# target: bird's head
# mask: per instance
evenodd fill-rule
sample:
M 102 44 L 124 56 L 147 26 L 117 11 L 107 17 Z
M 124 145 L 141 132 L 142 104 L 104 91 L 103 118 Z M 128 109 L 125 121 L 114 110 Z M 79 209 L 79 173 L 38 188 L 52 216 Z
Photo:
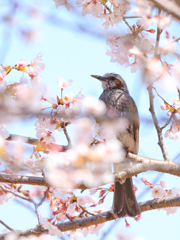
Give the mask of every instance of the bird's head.
M 111 73 L 106 73 L 106 74 L 102 76 L 96 75 L 90 75 L 93 77 L 101 81 L 102 82 L 102 86 L 104 90 L 109 89 L 121 89 L 127 92 L 128 94 L 129 92 L 127 86 L 125 82 L 121 76 L 117 74 Z

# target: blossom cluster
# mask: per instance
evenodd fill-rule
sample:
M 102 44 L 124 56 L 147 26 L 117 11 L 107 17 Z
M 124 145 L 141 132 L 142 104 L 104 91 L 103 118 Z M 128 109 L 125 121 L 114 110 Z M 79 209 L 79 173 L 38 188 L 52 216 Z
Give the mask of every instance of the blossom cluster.
M 107 40 L 106 44 L 112 49 L 108 49 L 106 54 L 110 56 L 111 58 L 111 62 L 116 62 L 121 65 L 125 64 L 127 66 L 125 67 L 130 66 L 131 67 L 131 71 L 132 73 L 137 71 L 137 69 L 141 69 L 142 65 L 143 65 L 144 55 L 147 54 L 152 55 L 153 53 L 153 46 L 155 42 L 155 39 L 150 36 L 149 33 L 145 32 L 144 29 L 139 26 L 137 21 L 137 27 L 134 27 L 135 31 L 141 32 L 141 33 L 138 38 L 134 33 L 131 32 L 123 36 L 116 36 L 112 34 L 107 34 Z M 153 30 L 152 33 L 154 33 Z
M 171 189 L 165 189 L 165 180 L 161 180 L 160 183 L 160 184 L 153 185 L 152 183 L 147 181 L 147 179 L 143 178 L 141 178 L 141 180 L 144 184 L 148 186 L 149 185 L 151 189 L 152 187 L 151 194 L 152 198 L 160 198 L 171 197 L 175 197 L 180 195 L 180 188 L 177 188 L 175 187 Z M 162 209 L 165 210 L 167 214 L 167 215 L 175 213 L 179 207 L 167 207 Z
M 24 113 L 33 112 L 40 110 L 40 97 L 42 90 L 38 88 L 38 84 L 42 78 L 39 74 L 45 68 L 45 64 L 42 61 L 42 56 L 40 53 L 28 63 L 26 59 L 22 58 L 15 66 L 6 65 L 4 66 L 0 66 L 0 89 L 1 111 L 1 116 L 2 116 L 0 124 L 0 136 L 6 139 L 9 135 L 9 134 L 4 123 L 9 123 L 18 118 L 20 114 Z M 10 84 L 7 83 L 6 76 L 13 70 L 24 72 L 19 82 L 17 82 Z M 30 85 L 27 79 L 28 75 L 30 78 Z
M 107 1 L 95 0 L 77 0 L 76 3 L 78 6 L 82 8 L 82 15 L 84 16 L 88 14 L 93 14 L 91 15 L 95 17 L 106 21 L 103 23 L 103 27 L 107 30 L 110 26 L 118 25 L 121 22 L 123 21 L 123 17 L 125 13 L 129 11 L 131 9 L 130 4 L 128 1 L 122 0 L 111 0 Z M 55 3 L 57 8 L 60 6 L 64 5 L 69 12 L 71 6 L 68 1 L 70 0 L 53 0 Z
M 168 110 L 167 115 L 171 117 L 172 117 L 172 123 L 169 129 L 167 130 L 166 131 L 164 135 L 166 138 L 168 137 L 173 140 L 175 140 L 180 137 L 180 120 L 179 116 L 180 112 L 180 107 L 176 108 L 175 105 L 180 105 L 180 102 L 179 97 L 180 96 L 174 98 L 174 100 L 173 105 L 171 105 L 166 102 L 165 101 L 162 105 L 161 103 L 161 109 L 164 110 Z

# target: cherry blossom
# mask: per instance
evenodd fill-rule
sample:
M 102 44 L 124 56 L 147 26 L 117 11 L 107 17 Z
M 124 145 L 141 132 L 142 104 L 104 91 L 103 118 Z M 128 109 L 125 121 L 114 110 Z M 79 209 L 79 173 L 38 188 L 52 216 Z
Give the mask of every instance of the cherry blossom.
M 142 68 L 143 64 L 142 65 L 142 60 L 143 54 L 148 54 L 152 55 L 153 53 L 153 46 L 155 42 L 155 39 L 150 36 L 149 33 L 145 32 L 141 32 L 141 37 L 137 38 L 131 33 L 127 34 L 123 36 L 114 36 L 111 34 L 107 34 L 107 40 L 106 44 L 111 47 L 111 52 L 109 49 L 106 54 L 110 56 L 111 56 L 111 62 L 116 62 L 120 64 L 121 65 L 126 64 L 124 65 L 128 66 L 132 67 L 132 73 L 133 71 L 134 73 L 137 68 Z M 132 57 L 134 58 L 134 62 L 130 63 Z
M 174 104 L 176 105 L 180 105 L 180 100 L 179 96 L 177 97 L 175 97 L 174 100 Z
M 67 213 L 71 216 L 73 216 L 75 212 L 76 204 L 76 202 L 72 203 L 68 206 L 67 211 Z
M 174 197 L 178 195 L 179 193 L 180 195 L 180 189 L 178 188 L 171 188 L 173 189 L 169 189 L 167 192 L 167 197 Z
M 58 78 L 57 82 L 60 88 L 64 89 L 70 87 L 72 84 L 73 80 L 69 80 L 65 81 L 61 76 L 60 78 Z
M 45 217 L 41 216 L 40 217 L 40 221 L 45 229 L 49 229 L 48 230 L 49 235 L 53 236 L 57 235 L 58 237 L 59 238 L 63 236 L 62 232 L 55 226 L 50 223 Z
M 177 134 L 173 132 L 174 131 L 170 129 L 166 131 L 164 135 L 165 138 L 169 137 L 171 140 L 175 140 L 179 137 L 178 136 Z
M 86 201 L 85 197 L 81 196 L 80 195 L 77 199 L 77 203 L 80 205 L 84 205 L 86 202 Z
M 53 0 L 56 6 L 57 9 L 59 6 L 63 6 L 64 5 L 69 12 L 70 10 L 71 5 L 67 2 L 70 0 Z
M 28 67 L 26 67 L 27 72 L 31 75 L 33 75 L 31 74 L 38 75 L 43 69 L 44 71 L 45 65 L 42 61 L 42 55 L 40 52 L 36 57 L 31 60 L 30 64 L 28 64 Z
M 164 189 L 163 189 L 161 185 L 156 185 L 152 188 L 151 193 L 152 198 L 155 198 L 164 197 L 166 193 Z

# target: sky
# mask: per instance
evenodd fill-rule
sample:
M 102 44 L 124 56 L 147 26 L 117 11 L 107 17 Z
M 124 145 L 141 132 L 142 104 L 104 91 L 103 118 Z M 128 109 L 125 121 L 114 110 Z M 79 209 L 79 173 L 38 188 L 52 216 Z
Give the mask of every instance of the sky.
M 147 118 L 152 122 L 149 110 L 149 102 L 147 90 L 145 85 L 141 83 L 141 76 L 140 72 L 132 74 L 129 69 L 114 63 L 110 63 L 110 59 L 106 54 L 107 47 L 105 38 L 97 37 L 83 31 L 77 31 L 76 21 L 89 29 L 95 31 L 96 29 L 104 35 L 106 34 L 101 26 L 102 22 L 91 17 L 79 18 L 71 11 L 69 12 L 63 7 L 56 9 L 55 5 L 52 1 L 42 0 L 38 1 L 24 1 L 23 5 L 27 7 L 17 14 L 19 22 L 10 29 L 3 25 L 0 28 L 1 33 L 0 54 L 0 64 L 8 64 L 13 65 L 17 63 L 22 57 L 26 57 L 29 61 L 40 52 L 43 54 L 42 60 L 46 65 L 45 69 L 41 75 L 43 76 L 43 81 L 46 85 L 47 95 L 53 98 L 60 94 L 60 89 L 57 84 L 57 78 L 62 77 L 65 79 L 73 79 L 72 91 L 76 94 L 82 87 L 82 93 L 86 96 L 93 96 L 98 98 L 102 91 L 100 82 L 90 76 L 93 74 L 102 75 L 108 72 L 112 72 L 120 74 L 126 81 L 131 95 L 137 104 L 140 116 L 140 142 L 139 155 L 145 156 L 157 159 L 163 159 L 159 146 L 157 144 L 158 141 L 155 129 L 152 124 L 146 124 L 142 119 Z M 116 220 L 116 225 L 106 239 L 112 239 L 112 235 L 120 232 L 140 236 L 147 240 L 158 239 L 168 240 L 171 238 L 174 240 L 179 240 L 179 219 L 180 209 L 177 213 L 167 216 L 166 212 L 162 210 L 155 210 L 142 213 L 142 219 L 137 222 L 134 219 L 126 218 L 130 224 L 130 228 L 125 228 L 125 224 L 124 219 L 120 220 Z M 35 218 L 31 211 L 27 210 L 19 210 L 20 204 L 11 202 L 4 205 L 0 205 L 0 218 L 16 229 L 33 227 Z M 166 180 L 166 188 L 180 187 L 180 178 L 166 174 L 160 174 L 156 172 L 148 172 L 139 174 L 133 181 L 138 187 L 137 196 L 139 196 L 138 201 L 143 201 L 151 199 L 150 189 L 140 181 L 140 177 L 146 177 L 148 181 L 152 181 L 160 175 L 159 181 L 152 183 L 159 183 L 160 178 Z M 34 126 L 32 121 L 28 121 L 22 124 L 16 123 L 7 126 L 10 133 L 33 137 L 35 137 L 35 133 Z M 42 16 L 32 20 L 23 16 L 23 12 L 27 10 L 29 5 L 36 7 L 45 14 L 57 17 L 56 23 L 49 22 Z M 36 42 L 24 43 L 17 30 L 18 27 L 36 29 L 38 37 Z M 171 159 L 173 159 L 179 152 L 180 140 L 174 141 L 165 138 L 165 143 Z M 175 92 L 168 93 L 159 88 L 159 91 L 163 97 L 172 102 L 177 93 Z M 158 116 L 162 116 L 166 117 L 166 114 L 160 110 L 160 105 L 162 101 L 156 97 L 155 102 L 155 107 Z M 15 78 L 18 82 L 22 74 L 18 72 L 8 76 L 8 82 L 13 82 Z M 100 232 L 100 236 L 114 223 L 111 220 Z M 118 27 L 114 29 L 122 33 L 126 28 L 123 24 L 123 27 Z M 111 207 L 112 195 L 105 201 L 107 205 Z M 0 10 L 1 15 L 8 10 L 8 5 Z M 59 142 L 65 144 L 65 139 L 62 133 Z M 47 215 L 46 208 L 42 207 L 41 211 Z M 144 195 L 140 193 L 146 189 L 148 189 Z M 99 239 L 101 238 L 93 235 L 93 239 Z M 29 220 L 21 223 L 24 218 Z M 92 240 L 92 235 L 87 238 Z M 6 1 L 2 1 L 3 7 Z M 70 89 L 65 90 L 68 93 Z M 108 32 L 112 32 L 111 28 Z M 3 229 L 0 225 L 0 230 Z M 172 29 L 173 33 L 176 31 Z M 69 25 L 74 27 L 68 27 Z

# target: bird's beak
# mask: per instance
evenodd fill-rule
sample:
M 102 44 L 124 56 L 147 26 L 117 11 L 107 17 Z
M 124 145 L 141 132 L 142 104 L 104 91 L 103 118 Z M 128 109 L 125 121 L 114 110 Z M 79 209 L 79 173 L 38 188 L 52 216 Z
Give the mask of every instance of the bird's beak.
M 97 75 L 91 75 L 91 77 L 95 78 L 101 81 L 105 81 L 104 77 Z

